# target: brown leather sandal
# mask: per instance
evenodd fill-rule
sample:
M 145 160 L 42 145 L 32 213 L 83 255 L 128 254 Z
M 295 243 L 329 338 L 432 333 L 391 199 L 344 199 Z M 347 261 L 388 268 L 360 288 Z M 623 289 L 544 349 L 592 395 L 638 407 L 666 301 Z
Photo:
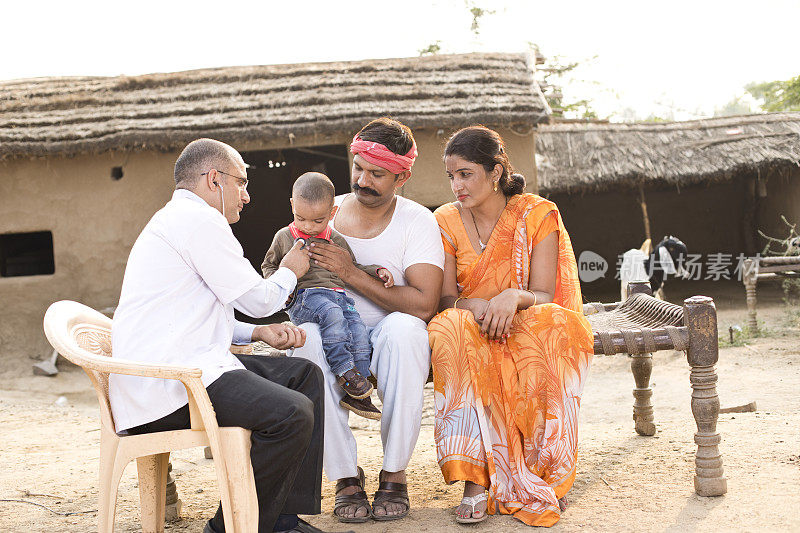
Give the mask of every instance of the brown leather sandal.
M 373 516 L 373 512 L 366 494 L 364 490 L 365 480 L 365 475 L 362 468 L 358 466 L 358 477 L 343 478 L 338 480 L 336 486 L 335 506 L 332 514 L 341 522 L 346 523 L 361 523 L 366 522 Z M 346 517 L 337 513 L 338 510 L 356 505 L 354 513 L 361 508 L 366 508 L 367 514 L 362 517 Z M 340 490 L 351 486 L 358 486 L 361 490 L 349 495 L 339 495 Z
M 407 484 L 401 483 L 384 481 L 382 480 L 384 472 L 382 470 L 379 475 L 379 487 L 374 496 L 373 502 L 373 506 L 380 505 L 385 509 L 387 503 L 395 503 L 405 505 L 406 509 L 402 512 L 397 514 L 379 516 L 374 514 L 373 509 L 373 518 L 377 521 L 388 521 L 401 519 L 408 515 L 410 508 L 410 504 L 407 491 Z

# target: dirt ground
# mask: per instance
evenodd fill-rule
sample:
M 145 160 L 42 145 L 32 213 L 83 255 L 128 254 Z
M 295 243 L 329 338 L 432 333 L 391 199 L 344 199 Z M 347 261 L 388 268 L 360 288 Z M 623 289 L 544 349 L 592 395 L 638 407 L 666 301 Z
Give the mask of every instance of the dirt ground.
M 596 357 L 582 402 L 578 472 L 568 508 L 552 531 L 800 531 L 800 431 L 800 328 L 797 315 L 781 303 L 778 287 L 759 287 L 759 317 L 769 330 L 765 336 L 722 346 L 718 368 L 720 400 L 723 407 L 757 402 L 757 412 L 720 415 L 718 428 L 722 436 L 721 450 L 728 486 L 725 497 L 699 498 L 693 491 L 695 425 L 690 410 L 689 368 L 682 353 L 656 352 L 652 380 L 657 434 L 652 437 L 637 436 L 631 418 L 633 380 L 626 355 Z M 44 505 L 52 510 L 25 503 L 0 501 L 0 532 L 83 532 L 96 530 L 98 481 L 99 427 L 97 403 L 86 376 L 78 369 L 62 362 L 59 375 L 51 378 L 31 376 L 31 360 L 22 356 L 0 372 L 0 415 L 2 442 L 0 453 L 0 500 L 19 499 Z M 336 531 L 352 529 L 360 533 L 392 531 L 457 531 L 451 510 L 460 500 L 461 486 L 445 486 L 437 465 L 433 434 L 432 390 L 428 389 L 422 431 L 408 472 L 412 512 L 401 522 L 356 524 L 345 528 L 329 516 L 333 505 L 333 483 L 323 480 L 323 515 L 308 518 L 316 526 Z M 218 504 L 212 463 L 199 448 L 173 453 L 172 462 L 183 509 L 181 521 L 168 525 L 168 531 L 199 532 Z M 367 492 L 375 491 L 381 463 L 381 444 L 377 426 L 352 417 L 362 465 L 367 473 Z M 745 324 L 744 295 L 740 285 L 730 285 L 705 291 L 688 290 L 716 297 L 721 337 L 727 338 L 729 326 Z M 118 532 L 140 531 L 135 467 L 129 465 L 120 484 L 116 522 Z M 490 516 L 484 523 L 468 527 L 474 531 L 524 531 L 528 528 L 509 516 Z M 676 302 L 685 295 L 668 294 Z

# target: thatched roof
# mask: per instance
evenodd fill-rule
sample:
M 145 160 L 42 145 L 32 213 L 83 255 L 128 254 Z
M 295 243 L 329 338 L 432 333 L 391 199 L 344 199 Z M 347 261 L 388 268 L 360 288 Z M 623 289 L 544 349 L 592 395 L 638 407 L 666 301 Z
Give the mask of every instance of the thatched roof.
M 233 143 L 272 139 L 314 134 L 354 133 L 369 120 L 385 114 L 395 117 L 412 127 L 450 128 L 475 123 L 530 126 L 546 120 L 550 111 L 533 77 L 533 65 L 526 54 L 465 54 L 364 61 L 233 67 L 126 77 L 77 77 L 31 79 L 0 82 L 0 158 L 11 158 L 96 153 L 111 150 L 172 150 L 202 135 Z
M 640 183 L 647 185 L 679 185 L 731 179 L 745 174 L 759 172 L 764 176 L 769 171 L 800 165 L 800 113 L 774 113 L 667 123 L 610 124 L 606 123 L 563 123 L 540 127 L 537 137 L 537 166 L 540 191 L 544 193 L 635 187 Z

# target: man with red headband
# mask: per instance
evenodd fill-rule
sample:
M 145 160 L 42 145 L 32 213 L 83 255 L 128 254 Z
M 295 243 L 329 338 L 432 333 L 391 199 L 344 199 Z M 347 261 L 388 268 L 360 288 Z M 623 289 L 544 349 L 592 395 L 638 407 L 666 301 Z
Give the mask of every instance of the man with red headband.
M 390 288 L 356 267 L 345 250 L 330 244 L 312 244 L 312 260 L 339 276 L 353 291 L 355 306 L 368 328 L 373 347 L 370 370 L 377 380 L 378 390 L 383 402 L 381 433 L 384 450 L 383 468 L 379 475 L 379 488 L 371 505 L 364 490 L 364 473 L 358 465 L 356 443 L 348 424 L 348 412 L 338 405 L 342 393 L 325 362 L 319 333 L 316 325 L 304 324 L 307 334 L 306 346 L 294 350 L 293 356 L 309 359 L 323 368 L 326 380 L 324 466 L 328 478 L 338 480 L 334 514 L 342 521 L 392 520 L 404 517 L 409 511 L 405 471 L 419 435 L 423 403 L 423 388 L 429 374 L 430 353 L 426 323 L 437 311 L 443 275 L 444 256 L 438 224 L 428 209 L 396 193 L 411 176 L 411 168 L 418 153 L 410 128 L 394 120 L 383 118 L 370 122 L 354 138 L 350 148 L 354 156 L 351 174 L 352 193 L 335 198 L 337 207 L 332 225 L 347 241 L 360 264 L 380 264 L 391 271 L 395 285 Z

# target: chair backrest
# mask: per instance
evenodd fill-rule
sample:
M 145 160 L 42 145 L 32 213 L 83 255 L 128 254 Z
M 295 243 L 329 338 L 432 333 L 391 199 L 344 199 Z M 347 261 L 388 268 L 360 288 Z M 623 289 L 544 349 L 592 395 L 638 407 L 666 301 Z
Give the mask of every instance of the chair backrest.
M 77 302 L 65 300 L 51 304 L 44 317 L 44 330 L 49 342 L 58 353 L 83 369 L 90 379 L 96 391 L 101 411 L 101 423 L 114 432 L 115 427 L 108 397 L 108 373 L 102 370 L 105 360 L 112 355 L 111 319 L 91 308 Z

